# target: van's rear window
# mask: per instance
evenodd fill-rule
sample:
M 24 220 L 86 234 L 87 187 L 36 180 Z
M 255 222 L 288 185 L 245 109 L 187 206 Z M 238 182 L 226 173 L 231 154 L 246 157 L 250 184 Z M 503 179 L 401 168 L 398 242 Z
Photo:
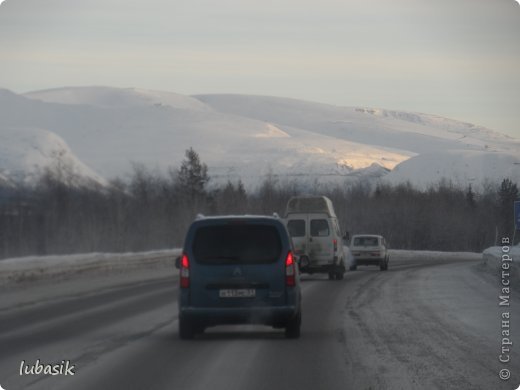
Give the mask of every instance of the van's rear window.
M 327 220 L 323 219 L 313 219 L 315 220 L 311 220 L 310 226 L 310 230 L 311 236 L 316 237 L 324 237 L 329 236 L 329 226 Z
M 233 225 L 224 225 L 204 226 L 197 229 L 194 239 L 193 250 L 196 262 L 206 264 L 254 264 L 271 263 L 275 262 L 280 258 L 282 246 L 278 231 L 275 226 L 265 225 L 253 225 L 241 224 Z
M 288 224 L 287 222 L 287 227 L 290 235 L 292 236 L 290 237 L 304 237 L 305 235 L 305 221 L 303 220 L 289 220 Z

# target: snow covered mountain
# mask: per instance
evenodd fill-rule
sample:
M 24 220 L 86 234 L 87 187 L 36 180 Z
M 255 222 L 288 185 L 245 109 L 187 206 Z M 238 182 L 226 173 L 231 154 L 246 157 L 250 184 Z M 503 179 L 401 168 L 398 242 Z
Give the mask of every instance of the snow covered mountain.
M 520 183 L 520 158 L 519 154 L 466 150 L 447 150 L 418 155 L 396 166 L 394 170 L 384 177 L 384 181 L 392 184 L 410 181 L 415 187 L 426 188 L 433 183 L 439 183 L 443 180 L 448 180 L 456 186 L 464 187 L 471 183 L 475 189 L 485 181 L 498 182 L 506 178 L 513 180 L 513 182 Z
M 130 171 L 132 162 L 143 163 L 151 168 L 163 169 L 180 164 L 186 149 L 192 146 L 209 166 L 214 181 L 242 179 L 247 186 L 254 186 L 267 174 L 275 175 L 281 180 L 303 179 L 309 182 L 341 182 L 362 178 L 377 180 L 384 177 L 393 184 L 408 180 L 419 183 L 436 182 L 442 175 L 458 184 L 475 183 L 486 179 L 497 180 L 505 174 L 516 177 L 520 166 L 520 141 L 481 127 L 432 115 L 354 107 L 341 107 L 283 98 L 239 95 L 211 95 L 185 96 L 167 92 L 101 87 L 76 87 L 41 91 L 20 95 L 0 89 L 0 174 L 6 178 L 20 180 L 19 175 L 24 171 L 29 178 L 52 162 L 52 144 L 71 160 L 77 174 L 92 177 L 123 176 Z
M 454 149 L 519 152 L 520 141 L 486 128 L 433 115 L 368 108 L 334 106 L 291 99 L 259 96 L 229 95 L 199 95 L 199 99 L 219 111 L 270 122 L 283 126 L 289 126 L 367 145 L 374 145 L 417 153 L 423 153 L 439 150 Z
M 57 179 L 72 185 L 80 185 L 86 181 L 96 183 L 103 186 L 107 184 L 106 180 L 97 174 L 78 159 L 63 140 L 55 134 L 45 130 L 34 128 L 24 128 L 2 127 L 0 134 L 0 184 L 11 186 L 15 183 L 31 183 L 47 170 Z
M 259 96 L 229 95 L 199 95 L 198 98 L 219 111 L 272 122 L 280 126 L 290 126 L 315 132 L 342 140 L 354 141 L 360 144 L 391 148 L 402 153 L 412 153 L 417 155 L 397 165 L 390 174 L 384 176 L 383 181 L 392 184 L 410 182 L 415 186 L 425 188 L 442 180 L 450 181 L 455 185 L 464 187 L 469 184 L 478 185 L 486 181 L 498 182 L 507 177 L 520 183 L 520 140 L 508 136 L 483 127 L 434 115 L 358 107 L 339 107 L 290 99 Z

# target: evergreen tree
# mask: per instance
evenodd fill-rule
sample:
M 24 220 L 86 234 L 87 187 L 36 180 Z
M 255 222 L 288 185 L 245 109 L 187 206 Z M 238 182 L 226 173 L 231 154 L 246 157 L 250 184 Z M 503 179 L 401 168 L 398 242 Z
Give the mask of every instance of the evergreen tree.
M 199 198 L 206 194 L 205 189 L 206 185 L 209 181 L 209 177 L 207 171 L 207 166 L 205 163 L 201 163 L 198 153 L 191 147 L 185 152 L 185 159 L 182 163 L 177 175 L 178 179 L 179 188 L 183 193 L 191 198 Z
M 519 193 L 518 186 L 509 179 L 507 178 L 502 181 L 502 182 L 498 191 L 498 204 L 500 221 L 502 229 L 502 234 L 508 234 L 511 230 L 513 226 L 514 202 L 515 200 L 519 200 Z
M 474 192 L 473 192 L 471 184 L 470 184 L 466 193 L 466 200 L 467 204 L 470 209 L 474 209 L 476 207 L 476 203 L 475 196 Z

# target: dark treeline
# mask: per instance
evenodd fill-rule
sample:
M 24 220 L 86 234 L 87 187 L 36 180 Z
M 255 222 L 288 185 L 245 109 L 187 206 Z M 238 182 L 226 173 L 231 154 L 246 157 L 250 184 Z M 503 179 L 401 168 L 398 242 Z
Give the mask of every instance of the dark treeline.
M 496 239 L 513 234 L 513 201 L 519 198 L 518 185 L 505 178 L 500 186 L 488 185 L 477 194 L 471 187 L 461 189 L 444 182 L 423 191 L 415 189 L 410 184 L 395 186 L 379 185 L 374 188 L 363 184 L 339 186 L 316 185 L 311 189 L 296 182 L 282 182 L 272 174 L 254 191 L 247 192 L 240 181 L 217 186 L 210 184 L 206 165 L 201 162 L 197 153 L 191 149 L 186 152 L 186 158 L 178 170 L 172 169 L 166 174 L 151 171 L 142 166 L 134 165 L 133 173 L 128 181 L 113 180 L 108 187 L 92 184 L 70 185 L 62 179 L 62 172 L 46 172 L 34 187 L 0 187 L 0 257 L 93 252 L 121 252 L 171 248 L 181 246 L 187 228 L 198 212 L 207 215 L 230 214 L 283 214 L 288 199 L 293 195 L 312 194 L 325 195 L 332 199 L 343 230 L 352 233 L 371 233 L 385 235 L 392 248 L 457 251 L 478 251 L 495 244 Z

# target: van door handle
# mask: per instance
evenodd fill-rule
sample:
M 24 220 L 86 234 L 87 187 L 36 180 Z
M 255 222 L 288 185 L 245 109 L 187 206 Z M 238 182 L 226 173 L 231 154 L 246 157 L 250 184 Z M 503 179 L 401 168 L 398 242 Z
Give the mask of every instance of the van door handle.
M 311 242 L 313 241 L 311 236 L 309 239 L 310 243 Z

